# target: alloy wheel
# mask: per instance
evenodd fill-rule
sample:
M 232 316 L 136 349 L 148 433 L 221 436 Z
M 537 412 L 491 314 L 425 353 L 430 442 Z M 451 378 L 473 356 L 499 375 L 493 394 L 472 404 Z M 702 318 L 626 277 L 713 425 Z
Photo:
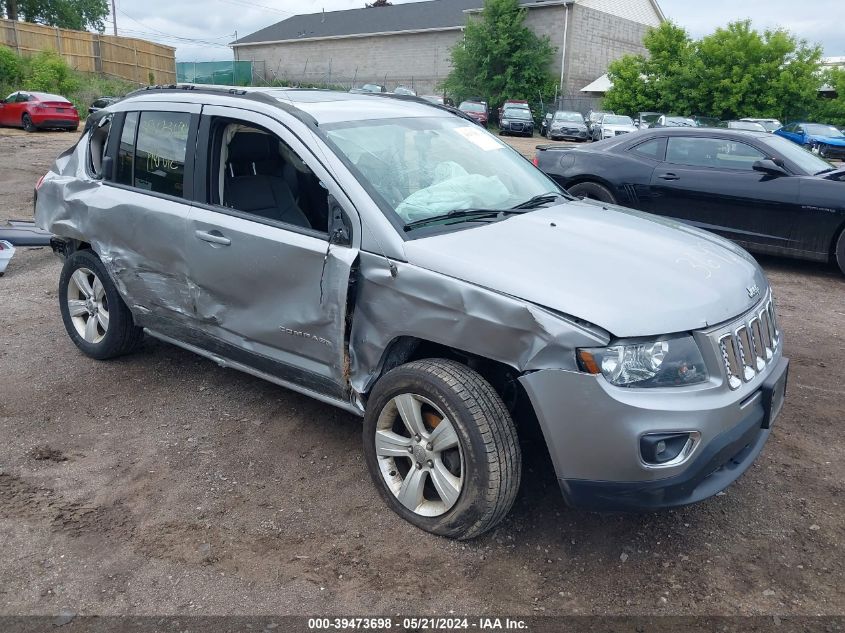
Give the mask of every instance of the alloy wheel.
M 70 317 L 76 331 L 81 338 L 89 343 L 96 344 L 103 340 L 108 331 L 109 323 L 109 313 L 108 302 L 104 286 L 96 274 L 87 268 L 79 268 L 72 274 L 68 284 L 66 300 Z
M 380 473 L 388 488 L 401 504 L 411 511 L 422 516 L 433 517 L 443 515 L 453 507 L 460 496 L 464 482 L 464 461 L 460 441 L 453 424 L 436 404 L 421 395 L 404 393 L 394 397 L 385 405 L 378 418 L 374 442 Z

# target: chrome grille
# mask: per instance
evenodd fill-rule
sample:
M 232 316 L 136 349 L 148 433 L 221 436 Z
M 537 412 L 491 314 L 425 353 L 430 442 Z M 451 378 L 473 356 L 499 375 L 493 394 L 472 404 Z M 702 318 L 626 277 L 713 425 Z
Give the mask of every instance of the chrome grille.
M 764 371 L 768 363 L 772 361 L 780 341 L 780 333 L 777 326 L 773 302 L 770 298 L 764 306 L 746 315 L 732 327 L 732 331 L 720 337 L 718 341 L 719 349 L 724 364 L 730 390 L 739 389 L 743 382 L 750 382 L 758 374 Z

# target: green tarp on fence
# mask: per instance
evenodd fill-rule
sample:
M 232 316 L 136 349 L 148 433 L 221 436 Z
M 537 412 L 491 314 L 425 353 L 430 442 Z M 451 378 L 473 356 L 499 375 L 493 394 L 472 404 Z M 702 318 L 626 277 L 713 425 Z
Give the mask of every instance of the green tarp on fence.
M 212 84 L 221 85 L 250 85 L 252 78 L 252 61 L 221 61 L 219 62 L 176 62 L 177 82 L 184 83 Z

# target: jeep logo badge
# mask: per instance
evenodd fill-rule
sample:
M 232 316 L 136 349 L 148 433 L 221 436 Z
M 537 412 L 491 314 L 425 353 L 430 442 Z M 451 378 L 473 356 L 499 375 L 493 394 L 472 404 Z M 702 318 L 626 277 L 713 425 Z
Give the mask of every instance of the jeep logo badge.
M 760 291 L 757 285 L 756 284 L 746 288 L 749 298 L 754 298 L 759 295 Z

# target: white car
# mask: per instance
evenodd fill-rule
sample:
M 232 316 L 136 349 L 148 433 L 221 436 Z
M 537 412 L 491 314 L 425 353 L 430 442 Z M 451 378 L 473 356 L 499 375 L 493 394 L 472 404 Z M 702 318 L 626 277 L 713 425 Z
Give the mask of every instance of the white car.
M 605 114 L 598 123 L 594 124 L 592 128 L 592 137 L 594 141 L 598 141 L 609 138 L 638 131 L 631 117 L 621 115 Z
M 767 132 L 772 133 L 777 130 L 783 127 L 783 125 L 778 119 L 768 118 L 742 118 L 740 121 L 757 123 L 763 126 Z

